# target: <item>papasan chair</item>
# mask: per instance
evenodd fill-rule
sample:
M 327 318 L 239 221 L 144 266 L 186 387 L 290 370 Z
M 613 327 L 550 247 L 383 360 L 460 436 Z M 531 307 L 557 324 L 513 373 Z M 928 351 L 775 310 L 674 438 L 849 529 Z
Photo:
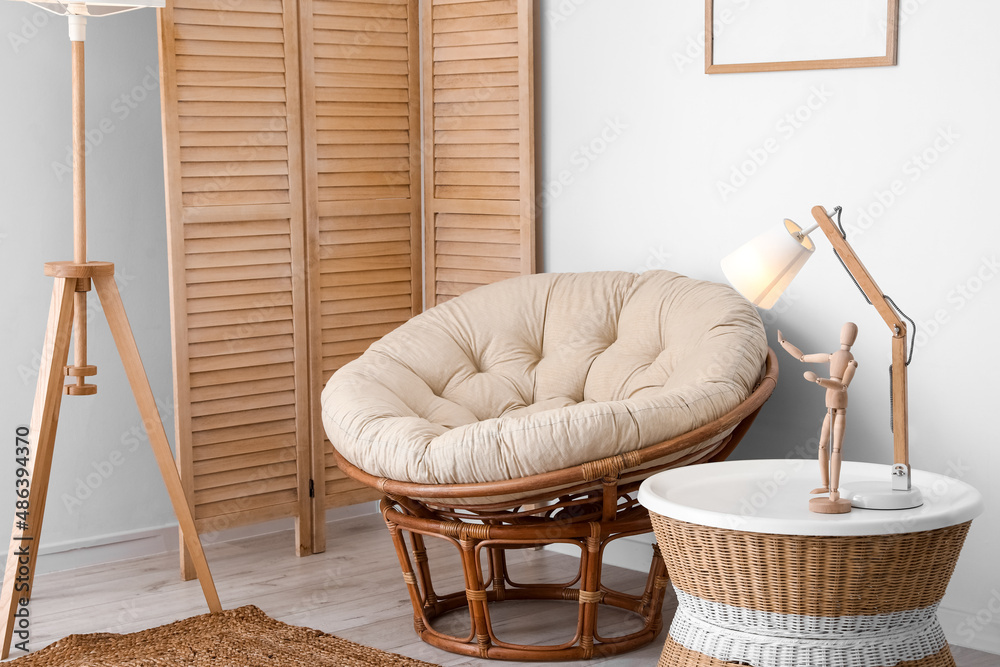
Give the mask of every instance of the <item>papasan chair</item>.
M 777 365 L 755 308 L 729 287 L 664 271 L 528 275 L 478 288 L 412 318 L 334 374 L 322 394 L 323 422 L 343 473 L 382 491 L 381 510 L 393 540 L 414 610 L 416 631 L 424 641 L 449 651 L 475 657 L 520 660 L 570 660 L 617 654 L 645 645 L 658 635 L 668 574 L 654 543 L 648 580 L 641 596 L 614 591 L 600 583 L 604 548 L 614 539 L 651 532 L 649 514 L 633 499 L 640 482 L 655 471 L 728 457 L 776 385 Z M 566 627 L 566 642 L 551 645 L 505 643 L 491 621 L 491 609 L 506 600 L 568 600 L 578 605 L 575 627 Z M 558 543 L 580 548 L 580 569 L 559 583 L 518 583 L 508 574 L 508 551 Z M 425 537 L 441 538 L 457 547 L 465 589 L 442 594 L 434 588 Z M 635 613 L 642 628 L 622 636 L 602 637 L 597 626 L 598 609 L 607 605 Z M 467 608 L 471 628 L 460 637 L 435 627 L 435 618 Z

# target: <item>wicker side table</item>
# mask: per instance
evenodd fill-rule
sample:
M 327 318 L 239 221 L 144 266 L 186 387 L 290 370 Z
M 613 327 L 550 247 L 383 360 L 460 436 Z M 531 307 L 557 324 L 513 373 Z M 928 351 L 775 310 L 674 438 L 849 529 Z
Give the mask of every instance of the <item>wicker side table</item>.
M 647 479 L 640 489 L 639 501 L 648 509 L 679 603 L 659 664 L 663 667 L 710 667 L 742 664 L 757 667 L 800 667 L 807 664 L 828 667 L 954 667 L 954 661 L 936 614 L 972 521 L 984 509 L 980 493 L 965 483 L 933 473 L 914 471 L 914 482 L 924 491 L 925 505 L 906 511 L 855 510 L 843 515 L 819 515 L 807 511 L 808 491 L 816 485 L 815 462 L 790 460 L 715 462 L 664 472 Z M 886 466 L 844 462 L 841 486 L 848 491 L 851 483 L 887 479 Z

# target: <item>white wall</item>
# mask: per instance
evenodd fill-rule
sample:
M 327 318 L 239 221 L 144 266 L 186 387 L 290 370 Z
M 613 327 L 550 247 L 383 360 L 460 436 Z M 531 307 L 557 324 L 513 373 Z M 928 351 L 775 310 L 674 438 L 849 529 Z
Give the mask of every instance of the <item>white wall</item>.
M 991 510 L 975 523 L 943 606 L 942 616 L 953 642 L 1000 652 L 1000 529 L 995 420 L 998 391 L 986 367 L 1000 320 L 1000 233 L 989 198 L 997 178 L 1000 47 L 993 36 L 1000 6 L 988 1 L 903 0 L 898 67 L 707 76 L 703 70 L 704 3 L 700 0 L 542 0 L 539 139 L 543 205 L 542 268 L 551 272 L 664 267 L 697 277 L 722 281 L 719 259 L 744 241 L 788 217 L 810 225 L 812 205 L 843 205 L 851 243 L 882 287 L 921 327 L 910 375 L 911 452 L 914 466 L 960 477 L 982 491 Z M 776 308 L 763 314 L 773 348 L 776 327 L 801 347 L 816 352 L 834 348 L 842 322 L 855 320 L 861 331 L 855 351 L 861 366 L 853 385 L 846 455 L 854 460 L 891 461 L 888 394 L 889 332 L 852 283 L 820 234 L 817 253 Z M 736 455 L 745 458 L 782 457 L 813 449 L 824 409 L 822 391 L 804 384 L 801 366 L 778 348 L 782 373 L 777 391 Z M 762 165 L 745 167 L 753 174 L 726 196 L 718 188 L 755 153 Z M 777 148 L 763 160 L 762 147 Z
M 0 164 L 0 270 L 5 318 L 0 319 L 0 435 L 6 444 L 0 456 L 0 516 L 5 527 L 13 507 L 14 428 L 29 421 L 52 284 L 42 273 L 43 262 L 72 259 L 72 175 L 65 163 L 71 142 L 70 51 L 66 21 L 25 3 L 4 2 L 0 4 L 0 122 L 4 138 Z M 172 384 L 155 11 L 149 10 L 89 21 L 87 43 L 87 126 L 93 145 L 88 159 L 89 259 L 115 261 L 121 294 L 172 442 Z M 96 397 L 64 397 L 44 527 L 43 550 L 82 545 L 172 523 L 173 515 L 95 292 L 88 359 L 98 366 Z
M 990 475 L 997 465 L 990 410 L 998 392 L 978 364 L 993 344 L 1000 281 L 993 281 L 1000 228 L 991 221 L 987 197 L 996 178 L 1000 138 L 992 127 L 1000 97 L 996 82 L 1000 51 L 990 31 L 1000 18 L 996 3 L 903 0 L 899 67 L 862 70 L 705 76 L 699 46 L 704 10 L 702 0 L 541 0 L 539 156 L 543 183 L 542 266 L 547 272 L 666 267 L 698 277 L 722 280 L 718 260 L 739 243 L 788 216 L 806 224 L 812 205 L 844 205 L 848 224 L 858 229 L 858 212 L 875 209 L 880 193 L 900 180 L 903 193 L 850 239 L 881 285 L 917 321 L 944 320 L 935 330 L 925 326 L 910 373 L 913 462 L 918 467 L 957 475 L 981 489 L 992 509 L 1000 500 Z M 0 320 L 0 427 L 12 448 L 0 460 L 0 494 L 5 480 L 13 491 L 13 429 L 28 421 L 51 281 L 40 274 L 42 262 L 71 257 L 71 194 L 69 173 L 60 179 L 52 165 L 65 159 L 69 144 L 69 48 L 64 22 L 27 5 L 0 1 L 0 127 L 6 128 L 0 167 L 0 262 L 6 317 Z M 145 87 L 157 65 L 154 12 L 143 11 L 90 23 L 88 46 L 88 127 L 102 135 L 89 161 L 91 258 L 115 261 L 123 280 L 124 300 L 172 441 L 171 374 L 158 90 Z M 65 399 L 46 519 L 45 544 L 70 546 L 156 528 L 174 521 L 152 457 L 132 440 L 142 427 L 105 324 L 98 316 L 91 335 L 91 360 L 100 366 L 98 397 Z M 773 345 L 775 327 L 805 348 L 825 350 L 835 343 L 840 324 L 850 318 L 862 328 L 856 351 L 862 367 L 853 387 L 849 455 L 860 460 L 889 461 L 887 339 L 885 328 L 820 240 L 820 250 L 780 304 L 765 317 Z M 1000 574 L 995 567 L 1000 521 L 992 511 L 976 522 L 945 602 L 944 619 L 955 642 L 1000 652 Z M 778 390 L 737 455 L 749 458 L 786 456 L 814 440 L 823 398 L 799 379 L 799 368 L 785 355 Z M 779 148 L 735 193 L 723 200 L 717 186 L 771 138 Z M 118 451 L 122 461 L 106 480 L 96 477 Z M 913 155 L 937 159 L 926 171 L 914 170 Z M 796 112 L 809 117 L 794 128 L 785 117 Z M 89 497 L 67 509 L 65 500 L 88 493 Z M 936 138 L 951 131 L 951 144 Z

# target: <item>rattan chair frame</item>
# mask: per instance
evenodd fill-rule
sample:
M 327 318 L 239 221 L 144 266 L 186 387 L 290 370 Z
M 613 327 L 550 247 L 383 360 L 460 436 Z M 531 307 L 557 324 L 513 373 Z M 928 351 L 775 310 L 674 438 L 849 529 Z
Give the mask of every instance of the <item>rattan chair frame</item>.
M 610 589 L 600 582 L 605 548 L 616 539 L 653 531 L 648 512 L 632 497 L 643 480 L 655 472 L 684 465 L 725 460 L 744 436 L 775 387 L 779 369 L 774 353 L 769 348 L 763 377 L 749 397 L 728 413 L 699 428 L 644 449 L 538 475 L 489 483 L 429 485 L 376 477 L 357 468 L 333 450 L 339 467 L 350 477 L 383 492 L 380 508 L 394 544 L 414 611 L 414 627 L 421 640 L 450 652 L 481 658 L 546 661 L 586 659 L 623 653 L 650 643 L 662 629 L 662 604 L 669 580 L 662 556 L 654 543 L 646 585 L 641 595 L 632 595 Z M 540 646 L 504 642 L 494 631 L 489 606 L 507 600 L 566 600 L 580 603 L 574 636 L 561 644 Z M 507 569 L 507 551 L 560 543 L 581 548 L 580 568 L 573 580 L 565 583 L 516 583 Z M 435 591 L 424 538 L 440 538 L 455 547 L 460 556 L 466 589 L 441 595 Z M 643 622 L 642 629 L 621 637 L 602 637 L 597 630 L 598 608 L 603 605 L 635 613 Z M 434 618 L 466 608 L 471 618 L 471 633 L 461 638 L 433 628 Z M 468 499 L 501 497 L 516 494 L 516 499 L 472 505 Z M 715 445 L 677 459 L 676 454 L 713 440 Z

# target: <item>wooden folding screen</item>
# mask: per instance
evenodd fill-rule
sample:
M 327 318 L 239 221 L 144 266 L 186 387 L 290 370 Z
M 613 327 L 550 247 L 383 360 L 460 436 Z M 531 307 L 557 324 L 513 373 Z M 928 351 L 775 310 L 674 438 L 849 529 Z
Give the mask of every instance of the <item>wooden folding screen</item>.
M 531 111 L 531 0 L 424 0 L 425 75 L 428 79 L 422 157 L 420 113 L 420 6 L 416 0 L 171 0 L 160 15 L 161 73 L 169 240 L 178 465 L 200 531 L 212 531 L 287 516 L 296 517 L 298 554 L 324 550 L 324 509 L 376 497 L 336 469 L 321 423 L 319 396 L 329 375 L 421 309 L 422 256 L 427 256 L 428 304 L 484 283 L 533 270 Z M 421 244 L 422 160 L 428 220 L 425 243 Z
M 475 287 L 522 274 L 535 272 L 534 223 L 533 74 L 533 9 L 531 0 L 484 0 L 477 2 L 434 0 L 423 6 L 425 156 L 426 304 L 437 304 Z
M 309 373 L 304 205 L 301 163 L 301 121 L 296 13 L 293 6 L 280 0 L 245 0 L 227 5 L 213 0 L 174 0 L 161 13 L 161 71 L 171 283 L 178 465 L 200 531 L 211 531 L 284 516 L 296 516 L 298 553 L 311 552 L 310 470 L 297 463 L 310 457 Z
M 312 330 L 313 409 L 314 479 L 322 480 L 315 498 L 317 516 L 327 508 L 378 496 L 369 489 L 361 490 L 337 468 L 322 423 L 318 395 L 332 373 L 421 309 L 421 250 L 419 46 L 417 0 L 371 0 L 363 2 L 337 2 L 329 0 L 300 0 L 305 144 L 306 209 L 309 229 Z M 322 551 L 324 523 L 315 522 L 314 548 Z

